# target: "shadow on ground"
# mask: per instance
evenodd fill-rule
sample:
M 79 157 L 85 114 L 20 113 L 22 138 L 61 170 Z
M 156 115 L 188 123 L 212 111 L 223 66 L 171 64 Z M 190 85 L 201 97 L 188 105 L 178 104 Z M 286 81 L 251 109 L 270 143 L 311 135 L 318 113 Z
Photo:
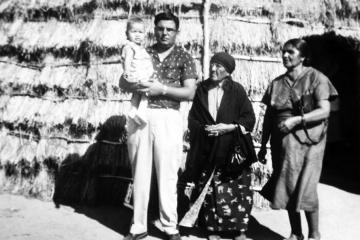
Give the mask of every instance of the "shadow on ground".
M 251 215 L 249 224 L 249 228 L 246 234 L 249 239 L 258 240 L 282 240 L 285 238 L 265 226 L 261 224 L 252 216 Z M 202 229 L 194 228 L 180 228 L 182 236 L 191 237 L 191 236 L 195 236 L 201 238 L 207 238 L 207 236 L 206 232 L 201 230 Z M 234 235 L 228 234 L 224 234 L 220 237 L 227 239 L 232 239 Z
M 71 205 L 77 213 L 83 214 L 88 217 L 95 220 L 101 224 L 118 233 L 124 236 L 128 233 L 131 221 L 132 214 L 132 210 L 128 208 L 120 206 L 101 205 L 97 206 L 93 206 Z M 270 229 L 265 226 L 260 224 L 252 215 L 249 224 L 249 228 L 247 234 L 248 238 L 255 240 L 282 240 L 284 237 L 276 233 Z M 167 239 L 165 234 L 156 228 L 152 223 L 156 219 L 157 215 L 155 212 L 150 210 L 149 213 L 149 235 L 156 238 L 163 239 Z M 196 227 L 192 228 L 187 228 L 181 227 L 180 230 L 182 236 L 186 237 L 191 238 L 192 236 L 198 238 L 206 238 L 207 236 L 206 232 Z M 228 234 L 223 234 L 222 238 L 230 239 L 233 237 Z

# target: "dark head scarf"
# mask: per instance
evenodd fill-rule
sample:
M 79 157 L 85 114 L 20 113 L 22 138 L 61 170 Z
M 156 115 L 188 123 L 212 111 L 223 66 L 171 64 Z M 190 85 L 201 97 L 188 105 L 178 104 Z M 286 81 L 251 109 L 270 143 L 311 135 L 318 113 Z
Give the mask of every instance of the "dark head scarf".
M 235 67 L 235 60 L 232 56 L 225 52 L 221 52 L 214 54 L 210 61 L 211 62 L 217 63 L 223 65 L 227 72 L 231 74 L 234 71 Z

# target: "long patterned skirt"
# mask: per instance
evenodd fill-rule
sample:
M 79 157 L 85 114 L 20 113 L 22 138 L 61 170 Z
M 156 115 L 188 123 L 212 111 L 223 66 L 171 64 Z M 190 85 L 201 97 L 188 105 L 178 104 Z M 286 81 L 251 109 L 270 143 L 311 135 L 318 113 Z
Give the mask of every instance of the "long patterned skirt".
M 250 190 L 251 178 L 250 170 L 246 169 L 239 175 L 233 176 L 229 176 L 221 169 L 216 169 L 214 175 L 213 179 L 207 193 L 201 210 L 199 216 L 198 222 L 200 227 L 209 231 L 236 231 L 245 232 L 247 229 L 253 202 L 253 192 Z M 207 171 L 202 174 L 199 186 L 204 186 L 211 173 Z

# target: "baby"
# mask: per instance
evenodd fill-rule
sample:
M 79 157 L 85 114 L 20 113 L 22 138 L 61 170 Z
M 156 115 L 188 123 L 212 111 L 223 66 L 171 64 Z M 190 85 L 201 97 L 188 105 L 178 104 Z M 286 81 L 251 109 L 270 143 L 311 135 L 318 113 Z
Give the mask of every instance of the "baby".
M 128 82 L 136 83 L 137 82 L 145 82 L 149 81 L 154 72 L 152 63 L 150 55 L 148 54 L 143 46 L 145 37 L 145 27 L 144 23 L 142 19 L 137 17 L 133 17 L 127 22 L 127 26 L 126 33 L 128 39 L 122 50 L 123 66 L 124 71 L 123 76 Z M 142 126 L 146 124 L 146 117 L 145 110 L 147 106 L 148 102 L 147 98 L 144 94 L 134 93 L 132 97 L 131 104 L 132 105 L 128 115 L 128 117 L 135 121 L 138 125 Z

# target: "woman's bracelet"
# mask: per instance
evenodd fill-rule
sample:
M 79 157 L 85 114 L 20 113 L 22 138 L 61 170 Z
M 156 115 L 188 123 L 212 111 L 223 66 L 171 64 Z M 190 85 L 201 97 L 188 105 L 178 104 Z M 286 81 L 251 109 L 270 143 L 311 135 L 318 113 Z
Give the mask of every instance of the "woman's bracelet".
M 303 127 L 304 125 L 305 127 L 306 123 L 304 115 L 301 115 L 301 123 Z
M 168 90 L 168 87 L 166 85 L 162 85 L 162 90 L 161 94 L 164 95 L 166 95 Z

